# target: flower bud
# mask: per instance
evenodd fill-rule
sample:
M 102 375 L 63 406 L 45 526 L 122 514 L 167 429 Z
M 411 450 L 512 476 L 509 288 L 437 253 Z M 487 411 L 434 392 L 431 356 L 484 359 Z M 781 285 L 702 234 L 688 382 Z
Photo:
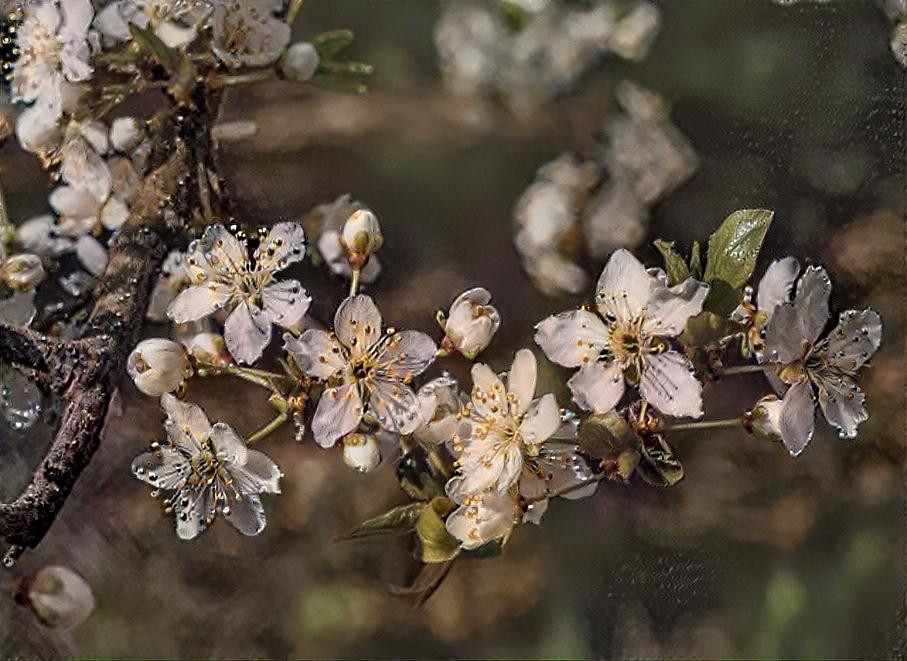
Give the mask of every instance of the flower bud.
M 780 421 L 782 402 L 774 395 L 766 395 L 760 399 L 746 418 L 746 426 L 756 437 L 764 440 L 777 441 L 782 440 L 780 428 Z
M 353 433 L 343 438 L 343 460 L 346 465 L 360 473 L 368 473 L 375 469 L 380 463 L 381 459 L 379 445 L 375 437 L 369 434 Z
M 224 339 L 220 334 L 211 332 L 197 333 L 184 343 L 188 351 L 189 355 L 199 362 L 213 365 L 226 366 L 233 363 L 233 359 L 226 346 Z
M 29 607 L 43 624 L 51 628 L 68 629 L 80 624 L 90 615 L 94 608 L 94 597 L 88 584 L 81 576 L 69 569 L 61 566 L 49 566 L 42 569 L 32 576 L 25 578 L 20 582 L 16 596 L 17 601 Z
M 311 43 L 305 42 L 299 42 L 290 46 L 286 52 L 281 66 L 283 74 L 288 78 L 301 82 L 305 82 L 311 79 L 315 74 L 320 64 L 320 58 L 316 49 Z
M 474 288 L 461 293 L 453 303 L 446 318 L 439 312 L 438 320 L 450 343 L 464 356 L 471 360 L 489 345 L 501 322 L 499 312 L 489 304 L 492 295 L 484 288 Z
M 348 260 L 352 268 L 360 268 L 365 265 L 371 255 L 379 250 L 383 243 L 383 237 L 377 217 L 374 213 L 366 209 L 360 209 L 352 213 L 345 222 L 341 230 L 340 241 L 347 253 Z
M 130 153 L 144 140 L 145 134 L 142 124 L 136 117 L 121 117 L 112 122 L 110 130 L 110 142 L 114 150 L 126 154 Z
M 158 397 L 178 389 L 192 372 L 186 351 L 180 344 L 164 338 L 152 338 L 139 343 L 128 357 L 127 364 L 127 371 L 138 389 L 146 395 Z
M 14 255 L 5 260 L 0 268 L 0 280 L 8 287 L 15 290 L 24 290 L 33 289 L 45 279 L 45 273 L 41 259 L 36 255 L 28 253 Z

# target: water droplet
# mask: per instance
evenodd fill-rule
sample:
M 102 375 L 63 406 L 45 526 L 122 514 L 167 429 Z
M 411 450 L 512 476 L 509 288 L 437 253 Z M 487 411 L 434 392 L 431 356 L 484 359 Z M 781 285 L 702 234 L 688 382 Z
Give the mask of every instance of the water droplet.
M 42 411 L 42 400 L 40 391 L 36 385 L 19 372 L 11 368 L 5 368 L 0 371 L 0 412 L 13 430 L 18 431 L 26 430 L 33 426 L 39 419 Z

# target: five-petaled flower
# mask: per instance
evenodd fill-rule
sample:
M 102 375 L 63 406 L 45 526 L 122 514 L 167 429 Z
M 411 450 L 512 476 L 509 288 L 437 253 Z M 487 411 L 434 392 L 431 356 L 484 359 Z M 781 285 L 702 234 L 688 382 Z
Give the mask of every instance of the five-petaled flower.
M 328 386 L 321 396 L 312 423 L 312 430 L 316 440 L 322 447 L 332 447 L 337 440 L 356 429 L 367 410 L 380 426 L 393 433 L 410 434 L 421 424 L 420 403 L 409 384 L 433 362 L 438 350 L 430 337 L 419 331 L 397 331 L 391 328 L 382 334 L 382 316 L 370 296 L 360 294 L 345 299 L 336 310 L 333 333 L 311 328 L 298 338 L 285 334 L 286 348 L 303 371 L 311 377 L 325 380 Z
M 538 324 L 535 340 L 551 360 L 564 366 L 581 368 L 568 382 L 576 404 L 599 414 L 616 407 L 624 392 L 624 382 L 638 384 L 642 398 L 666 415 L 697 417 L 702 415 L 702 386 L 694 375 L 691 363 L 683 354 L 672 349 L 665 339 L 682 333 L 688 319 L 700 312 L 709 286 L 690 277 L 674 287 L 667 286 L 664 273 L 659 270 L 648 271 L 629 251 L 621 249 L 612 254 L 598 281 L 596 302 L 599 314 L 583 309 L 552 315 Z
M 151 451 L 138 456 L 132 464 L 132 473 L 139 479 L 158 489 L 170 492 L 165 501 L 167 511 L 175 513 L 177 534 L 182 539 L 192 539 L 205 530 L 219 511 L 238 531 L 250 536 L 260 533 L 265 526 L 266 520 L 260 493 L 280 493 L 279 480 L 282 475 L 276 464 L 264 453 L 248 448 L 246 444 L 227 424 L 220 422 L 211 425 L 203 411 L 198 406 L 180 401 L 172 395 L 164 394 L 160 402 L 166 415 L 165 428 L 167 436 L 165 442 L 152 444 Z
M 272 323 L 287 326 L 297 323 L 307 311 L 311 300 L 297 280 L 275 280 L 275 273 L 302 259 L 305 254 L 305 237 L 302 228 L 294 222 L 275 224 L 250 255 L 249 245 L 221 225 L 209 225 L 201 238 L 190 245 L 186 261 L 191 284 L 170 303 L 166 314 L 176 323 L 185 323 L 205 317 L 223 308 L 233 309 L 225 322 L 224 338 L 230 352 L 238 362 L 251 363 L 260 357 L 270 341 Z
M 266 66 L 276 61 L 288 46 L 291 36 L 291 30 L 289 24 L 273 15 L 283 9 L 283 0 L 218 0 L 215 5 L 211 20 L 213 27 L 213 50 L 216 56 L 229 67 L 236 68 L 244 66 Z
M 799 280 L 794 301 L 777 306 L 767 326 L 763 360 L 776 366 L 775 373 L 782 383 L 773 382 L 784 392 L 778 416 L 778 432 L 792 456 L 800 454 L 810 441 L 814 431 L 815 405 L 816 395 L 826 420 L 837 428 L 841 437 L 852 438 L 856 436 L 858 424 L 868 418 L 864 395 L 855 380 L 857 372 L 877 350 L 881 340 L 882 325 L 878 313 L 871 309 L 845 311 L 840 316 L 837 326 L 823 339 L 818 339 L 830 319 L 829 304 L 831 281 L 823 268 L 810 266 L 804 271 Z

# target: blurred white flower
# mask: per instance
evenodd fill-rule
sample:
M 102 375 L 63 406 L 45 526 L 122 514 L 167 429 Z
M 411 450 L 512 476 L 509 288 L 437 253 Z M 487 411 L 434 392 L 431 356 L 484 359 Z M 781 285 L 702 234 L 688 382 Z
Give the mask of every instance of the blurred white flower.
M 33 575 L 21 579 L 17 591 L 17 600 L 28 606 L 45 626 L 57 629 L 70 629 L 80 624 L 87 619 L 94 609 L 95 603 L 91 588 L 81 576 L 66 567 L 52 565 L 43 568 Z
M 156 35 L 169 47 L 178 48 L 187 45 L 197 36 L 195 21 L 204 15 L 198 10 L 192 7 L 193 3 L 188 3 L 181 0 L 112 0 L 98 14 L 93 25 L 103 36 L 112 41 L 125 41 L 131 38 L 129 27 L 131 22 L 141 28 L 153 27 Z
M 830 317 L 829 308 L 831 281 L 824 269 L 810 266 L 804 271 L 799 280 L 795 300 L 777 306 L 766 328 L 763 361 L 775 364 L 777 378 L 789 386 L 783 394 L 778 425 L 781 437 L 791 454 L 795 456 L 803 451 L 813 435 L 816 397 L 827 421 L 837 428 L 842 439 L 856 437 L 858 425 L 868 418 L 864 395 L 855 380 L 858 371 L 877 350 L 881 340 L 882 326 L 880 316 L 872 309 L 846 311 L 840 314 L 837 326 L 823 340 L 819 338 Z
M 73 243 L 71 239 L 61 235 L 55 221 L 54 217 L 50 215 L 43 215 L 29 219 L 16 228 L 16 241 L 23 249 L 39 255 L 56 257 L 72 249 Z
M 745 327 L 741 348 L 744 355 L 754 354 L 758 357 L 761 356 L 766 326 L 773 314 L 776 307 L 789 302 L 800 268 L 798 261 L 790 256 L 772 262 L 758 285 L 755 304 L 752 299 L 752 289 L 747 287 L 744 293 L 744 299 L 732 313 L 730 318 Z
M 312 215 L 319 219 L 321 227 L 317 245 L 319 254 L 334 274 L 350 279 L 352 275 L 346 252 L 340 242 L 340 233 L 345 222 L 356 210 L 366 208 L 360 202 L 353 200 L 349 194 L 343 194 L 332 202 L 320 205 L 313 210 Z M 372 255 L 362 268 L 360 276 L 360 281 L 367 284 L 375 281 L 381 272 L 381 266 L 377 256 Z
M 229 365 L 233 363 L 232 357 L 227 349 L 225 341 L 221 335 L 213 332 L 204 332 L 195 334 L 182 342 L 190 356 L 201 363 L 224 366 Z
M 248 245 L 220 224 L 207 227 L 202 237 L 190 244 L 186 261 L 192 284 L 180 292 L 168 307 L 167 314 L 175 323 L 184 323 L 206 317 L 221 309 L 231 309 L 224 326 L 224 336 L 228 349 L 238 362 L 251 363 L 259 358 L 270 341 L 272 324 L 287 325 L 296 323 L 308 309 L 311 299 L 297 280 L 275 280 L 275 274 L 290 265 L 303 259 L 305 254 L 305 237 L 302 228 L 295 223 L 286 222 L 275 224 L 250 256 Z
M 472 360 L 489 345 L 501 322 L 497 309 L 490 305 L 491 295 L 486 289 L 479 287 L 465 291 L 455 299 L 446 317 L 439 310 L 438 321 L 451 345 L 464 356 Z
M 460 414 L 465 402 L 461 401 L 461 395 L 456 379 L 445 373 L 440 377 L 436 378 L 424 384 L 416 393 L 420 407 L 421 424 L 413 433 L 413 437 L 419 441 L 434 444 L 441 444 L 449 442 L 456 434 L 461 424 Z
M 599 315 L 586 309 L 552 315 L 538 324 L 535 339 L 551 361 L 565 366 L 581 368 L 568 383 L 576 403 L 583 408 L 598 413 L 604 413 L 614 408 L 623 396 L 625 376 L 634 384 L 638 382 L 642 397 L 663 413 L 674 416 L 698 417 L 702 415 L 702 386 L 694 376 L 692 364 L 684 355 L 672 349 L 663 338 L 674 337 L 682 332 L 688 319 L 700 312 L 709 286 L 690 278 L 673 287 L 667 287 L 663 273 L 650 274 L 632 254 L 625 250 L 618 250 L 611 256 L 598 281 L 596 298 Z
M 233 0 L 217 0 L 211 20 L 214 38 L 213 49 L 216 56 L 230 68 L 238 68 L 244 66 L 266 66 L 276 61 L 288 46 L 291 36 L 291 26 L 273 14 L 283 11 L 283 0 L 244 0 L 240 2 Z
M 87 234 L 79 237 L 75 243 L 75 251 L 81 265 L 94 277 L 99 278 L 103 275 L 107 267 L 108 259 L 106 248 L 96 239 L 92 236 Z
M 110 132 L 110 142 L 113 149 L 124 154 L 129 154 L 134 151 L 143 140 L 145 136 L 145 132 L 143 122 L 134 117 L 127 116 L 117 118 L 111 123 Z
M 343 437 L 343 460 L 346 465 L 360 473 L 368 473 L 375 469 L 381 462 L 381 457 L 379 444 L 376 438 L 370 434 L 360 433 L 353 433 Z
M 337 440 L 356 429 L 366 410 L 386 430 L 400 434 L 411 434 L 421 423 L 420 402 L 408 384 L 434 361 L 437 349 L 431 338 L 422 332 L 389 330 L 382 334 L 382 317 L 371 298 L 361 294 L 344 299 L 335 313 L 333 333 L 312 329 L 306 331 L 298 338 L 285 333 L 285 347 L 306 375 L 327 381 L 327 387 L 321 395 L 311 426 L 316 441 L 324 448 L 333 446 Z
M 54 113 L 48 111 L 47 107 L 41 104 L 37 104 L 26 109 L 18 116 L 15 128 L 18 141 L 23 150 L 32 153 L 48 153 L 57 147 L 61 136 L 58 118 Z
M 162 264 L 161 270 L 152 292 L 146 316 L 150 321 L 161 322 L 167 320 L 167 309 L 170 304 L 183 288 L 191 283 L 191 275 L 186 264 L 186 255 L 182 251 L 174 250 L 169 253 Z
M 170 492 L 165 501 L 168 512 L 175 513 L 177 534 L 182 539 L 192 539 L 205 530 L 219 512 L 241 533 L 251 536 L 260 533 L 265 527 L 266 519 L 260 496 L 264 493 L 280 493 L 279 479 L 283 476 L 277 465 L 264 453 L 248 448 L 245 442 L 227 425 L 221 422 L 211 425 L 203 411 L 196 405 L 181 402 L 170 394 L 164 394 L 160 401 L 166 416 L 165 427 L 167 435 L 165 442 L 152 444 L 150 452 L 140 455 L 133 461 L 132 470 L 135 477 L 151 485 L 156 490 Z
M 488 488 L 500 493 L 506 492 L 518 480 L 524 465 L 524 456 L 538 456 L 541 447 L 561 426 L 560 412 L 554 395 L 548 394 L 534 400 L 537 372 L 536 358 L 529 349 L 521 349 L 516 354 L 505 384 L 486 364 L 477 363 L 472 368 L 473 388 L 470 401 L 465 407 L 469 425 L 464 437 L 453 441 L 454 450 L 457 455 L 458 473 L 447 485 L 448 494 L 456 501 L 461 495 L 482 493 Z
M 141 341 L 128 356 L 126 370 L 138 389 L 144 394 L 155 397 L 178 390 L 192 372 L 186 349 L 181 345 L 165 338 L 152 338 Z
M 310 42 L 297 42 L 290 46 L 285 53 L 281 66 L 282 71 L 286 77 L 301 82 L 305 82 L 311 79 L 317 71 L 320 64 L 320 59 L 317 50 Z
M 40 257 L 30 253 L 19 253 L 9 257 L 0 264 L 0 280 L 8 287 L 15 290 L 33 289 L 45 279 L 45 271 Z

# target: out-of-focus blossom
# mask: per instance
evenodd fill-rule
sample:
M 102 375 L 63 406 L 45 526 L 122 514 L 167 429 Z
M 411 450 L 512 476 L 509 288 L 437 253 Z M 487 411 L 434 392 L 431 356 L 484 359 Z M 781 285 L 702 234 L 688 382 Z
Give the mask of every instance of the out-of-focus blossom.
M 33 289 L 44 280 L 46 274 L 40 257 L 30 253 L 21 253 L 10 256 L 0 264 L 0 280 L 8 287 L 15 290 Z
M 288 47 L 281 64 L 281 70 L 286 77 L 301 82 L 305 82 L 311 79 L 317 71 L 320 64 L 320 59 L 317 50 L 310 42 L 298 42 Z
M 634 248 L 640 245 L 645 237 L 648 226 L 649 212 L 648 206 L 638 198 L 631 184 L 620 176 L 609 179 L 590 201 L 583 214 L 583 230 L 585 246 L 593 257 L 602 258 L 621 248 Z
M 145 130 L 142 122 L 136 118 L 127 116 L 115 119 L 111 124 L 109 137 L 112 148 L 118 152 L 125 154 L 129 154 L 133 152 L 143 140 L 145 136 Z
M 10 325 L 27 327 L 33 320 L 37 312 L 34 302 L 35 296 L 35 289 L 28 289 L 23 291 L 14 291 L 11 296 L 4 298 L 0 298 L 0 322 Z
M 215 55 L 230 68 L 237 68 L 247 66 L 265 66 L 277 61 L 289 44 L 291 36 L 291 26 L 273 14 L 283 11 L 283 0 L 218 0 L 214 7 L 212 19 L 214 42 L 213 47 Z
M 93 276 L 99 278 L 103 275 L 107 267 L 108 259 L 106 248 L 96 239 L 88 234 L 79 237 L 75 244 L 75 251 L 81 265 Z
M 333 446 L 337 440 L 355 430 L 366 412 L 383 428 L 396 434 L 410 434 L 421 424 L 420 402 L 408 384 L 434 361 L 437 349 L 430 337 L 419 331 L 397 331 L 382 333 L 382 317 L 371 298 L 361 294 L 344 299 L 335 313 L 333 333 L 315 329 L 306 330 L 299 338 L 285 333 L 285 347 L 302 370 L 311 377 L 324 380 L 328 386 L 321 395 L 311 426 L 316 441 L 324 448 Z
M 340 243 L 346 252 L 348 261 L 352 268 L 361 268 L 367 263 L 371 256 L 383 246 L 383 236 L 377 216 L 371 211 L 367 209 L 358 209 L 351 214 L 344 223 L 340 232 Z
M 266 519 L 260 493 L 280 493 L 279 479 L 283 476 L 276 464 L 264 453 L 248 448 L 245 442 L 226 424 L 221 422 L 211 425 L 203 411 L 196 405 L 181 402 L 170 394 L 164 394 L 160 402 L 166 415 L 165 428 L 167 435 L 165 442 L 152 444 L 151 451 L 139 456 L 133 461 L 132 470 L 135 477 L 151 485 L 154 489 L 170 492 L 165 501 L 168 512 L 175 513 L 177 536 L 186 540 L 194 538 L 210 525 L 219 511 L 237 530 L 246 535 L 257 535 L 265 528 Z
M 747 287 L 744 293 L 744 299 L 731 315 L 731 319 L 745 326 L 742 342 L 742 350 L 744 355 L 754 354 L 760 357 L 763 344 L 765 328 L 772 316 L 776 307 L 789 302 L 800 268 L 798 261 L 793 256 L 775 260 L 769 267 L 759 282 L 755 304 L 752 300 L 752 289 Z
M 106 5 L 97 15 L 94 26 L 103 36 L 112 41 L 124 41 L 131 38 L 129 25 L 134 24 L 143 29 L 152 27 L 156 35 L 169 47 L 178 48 L 191 42 L 197 34 L 195 21 L 203 16 L 201 2 L 194 3 L 183 0 L 115 0 Z
M 172 322 L 183 323 L 203 318 L 221 309 L 231 310 L 224 327 L 224 337 L 231 354 L 240 362 L 251 363 L 259 358 L 270 341 L 272 324 L 289 325 L 298 322 L 308 309 L 311 299 L 297 280 L 275 280 L 275 274 L 305 257 L 305 238 L 303 230 L 295 223 L 278 223 L 272 227 L 250 256 L 248 245 L 220 224 L 208 226 L 201 238 L 190 245 L 186 262 L 191 284 L 177 295 L 166 311 Z
M 355 200 L 348 194 L 344 194 L 332 202 L 318 206 L 312 212 L 312 216 L 320 225 L 320 231 L 317 243 L 317 248 L 320 255 L 332 272 L 347 279 L 351 279 L 352 273 L 348 260 L 346 252 L 340 242 L 341 230 L 346 220 L 356 211 L 365 208 L 363 204 Z M 373 254 L 361 269 L 360 282 L 368 284 L 375 281 L 381 272 L 381 266 L 377 257 Z
M 354 433 L 343 437 L 343 459 L 345 464 L 354 470 L 361 473 L 368 473 L 375 469 L 381 462 L 381 455 L 378 441 L 373 435 L 364 433 Z
M 488 346 L 500 326 L 501 319 L 497 309 L 490 305 L 491 295 L 485 288 L 478 287 L 463 292 L 455 299 L 446 317 L 442 312 L 438 312 L 438 321 L 449 343 L 464 356 L 472 360 Z
M 441 377 L 436 378 L 424 384 L 416 393 L 419 402 L 421 415 L 421 424 L 413 433 L 413 437 L 420 441 L 433 444 L 441 444 L 450 442 L 456 434 L 461 424 L 460 414 L 465 403 L 461 398 L 457 381 L 445 372 Z
M 685 355 L 670 348 L 665 339 L 682 333 L 688 319 L 700 312 L 709 286 L 691 278 L 673 287 L 668 287 L 663 273 L 650 274 L 632 254 L 625 250 L 618 250 L 610 258 L 599 279 L 596 300 L 599 314 L 583 309 L 552 315 L 538 324 L 535 338 L 550 360 L 565 366 L 581 368 L 568 383 L 576 403 L 583 408 L 598 413 L 608 412 L 616 406 L 623 394 L 625 379 L 633 385 L 638 383 L 642 397 L 663 413 L 674 416 L 697 417 L 702 415 L 702 386 L 693 373 L 692 365 Z
M 212 139 L 218 144 L 237 142 L 243 140 L 253 137 L 258 133 L 259 127 L 256 122 L 247 120 L 239 120 L 219 123 L 212 127 L 211 132 Z
M 126 368 L 130 377 L 141 392 L 150 396 L 159 397 L 166 393 L 177 391 L 192 372 L 186 349 L 181 345 L 165 338 L 153 338 L 141 341 L 128 356 Z
M 52 565 L 43 568 L 33 575 L 21 579 L 16 594 L 17 601 L 29 607 L 43 624 L 54 629 L 70 629 L 80 624 L 87 619 L 94 609 L 95 603 L 91 589 L 87 582 L 78 574 L 65 567 Z
M 824 339 L 819 339 L 830 318 L 829 303 L 832 282 L 823 268 L 810 266 L 800 275 L 794 300 L 777 306 L 766 328 L 763 361 L 775 364 L 777 378 L 789 386 L 783 394 L 779 422 L 780 435 L 791 454 L 795 456 L 803 451 L 813 436 L 816 398 L 827 421 L 837 428 L 842 439 L 856 437 L 858 425 L 868 418 L 864 395 L 856 382 L 857 371 L 873 356 L 881 341 L 882 326 L 879 314 L 871 309 L 841 312 L 837 326 Z
M 230 365 L 233 361 L 223 338 L 220 334 L 211 332 L 195 333 L 183 342 L 190 356 L 200 363 L 223 366 Z
M 518 480 L 524 465 L 524 456 L 537 457 L 542 446 L 561 426 L 560 412 L 555 398 L 551 393 L 535 399 L 537 364 L 533 353 L 527 349 L 522 349 L 516 353 L 506 384 L 486 365 L 479 363 L 472 367 L 473 388 L 470 402 L 466 405 L 469 427 L 463 438 L 454 439 L 453 446 L 457 455 L 458 473 L 447 484 L 448 493 L 456 502 L 470 494 L 479 494 L 489 489 L 504 494 Z
M 73 243 L 71 239 L 61 235 L 53 217 L 49 215 L 43 215 L 27 220 L 16 228 L 16 241 L 24 249 L 39 255 L 56 257 L 72 249 Z
M 191 275 L 186 264 L 186 255 L 182 251 L 174 250 L 169 253 L 162 264 L 161 270 L 152 292 L 146 316 L 149 320 L 160 322 L 167 320 L 167 308 L 173 300 L 191 281 Z

